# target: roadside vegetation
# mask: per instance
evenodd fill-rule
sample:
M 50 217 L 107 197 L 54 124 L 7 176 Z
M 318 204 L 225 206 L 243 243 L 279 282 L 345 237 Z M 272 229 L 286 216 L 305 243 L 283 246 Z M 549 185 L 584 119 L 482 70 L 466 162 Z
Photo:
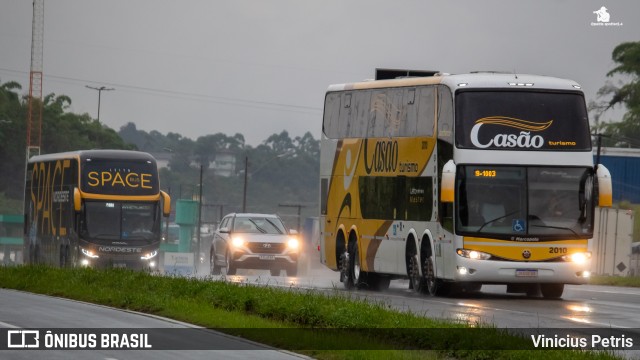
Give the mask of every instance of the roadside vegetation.
M 640 287 L 640 277 L 636 276 L 635 277 L 625 276 L 626 277 L 618 276 L 594 275 L 592 275 L 589 283 L 592 285 L 604 285 L 617 286 L 636 287 Z
M 480 324 L 473 327 L 467 325 L 430 319 L 408 313 L 391 310 L 387 304 L 362 300 L 352 293 L 324 294 L 316 290 L 283 289 L 189 278 L 155 276 L 147 273 L 122 270 L 57 269 L 40 266 L 19 266 L 15 267 L 0 267 L 0 287 L 56 296 L 158 315 L 221 331 L 321 359 L 441 359 L 617 359 L 609 353 L 571 350 L 535 350 L 531 340 L 509 334 L 502 330 Z

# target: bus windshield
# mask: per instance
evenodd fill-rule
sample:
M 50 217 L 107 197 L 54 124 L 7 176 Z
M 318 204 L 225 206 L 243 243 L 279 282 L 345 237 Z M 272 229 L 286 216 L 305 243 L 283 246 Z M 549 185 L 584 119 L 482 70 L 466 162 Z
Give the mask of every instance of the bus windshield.
M 467 166 L 460 166 L 457 181 L 456 232 L 462 235 L 483 236 L 490 235 L 510 240 L 535 241 L 540 238 L 583 238 L 592 236 L 593 228 L 593 177 L 591 168 L 575 167 L 528 167 L 506 166 Z
M 160 226 L 160 222 L 158 205 L 153 203 L 113 202 L 88 202 L 85 203 L 85 223 L 83 229 L 83 236 L 89 239 L 112 241 L 120 241 L 130 243 L 131 245 L 151 242 L 159 239 Z

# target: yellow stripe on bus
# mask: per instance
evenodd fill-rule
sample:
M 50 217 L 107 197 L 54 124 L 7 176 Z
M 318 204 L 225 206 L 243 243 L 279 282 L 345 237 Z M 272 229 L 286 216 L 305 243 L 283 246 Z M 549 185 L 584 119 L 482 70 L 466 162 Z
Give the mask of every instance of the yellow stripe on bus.
M 524 242 L 472 237 L 463 237 L 465 249 L 480 251 L 502 258 L 509 260 L 520 261 L 543 261 L 557 258 L 569 254 L 588 251 L 588 239 L 570 240 L 539 241 L 535 242 Z

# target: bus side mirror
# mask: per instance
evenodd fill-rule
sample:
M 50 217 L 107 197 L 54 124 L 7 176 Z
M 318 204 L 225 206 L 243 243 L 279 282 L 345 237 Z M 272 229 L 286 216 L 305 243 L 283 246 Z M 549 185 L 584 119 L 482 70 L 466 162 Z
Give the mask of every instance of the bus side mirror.
M 171 201 L 170 197 L 166 192 L 162 191 L 160 191 L 163 201 L 163 216 L 165 217 L 169 217 L 171 212 Z
M 454 200 L 455 178 L 456 174 L 456 165 L 453 160 L 449 160 L 443 167 L 442 178 L 441 182 L 440 197 L 441 202 L 446 203 L 452 203 Z
M 597 170 L 598 188 L 598 206 L 603 207 L 612 207 L 612 184 L 611 175 L 608 169 L 602 164 L 598 164 Z
M 81 211 L 82 197 L 80 191 L 77 187 L 74 187 L 73 192 L 73 203 L 75 212 L 79 212 Z

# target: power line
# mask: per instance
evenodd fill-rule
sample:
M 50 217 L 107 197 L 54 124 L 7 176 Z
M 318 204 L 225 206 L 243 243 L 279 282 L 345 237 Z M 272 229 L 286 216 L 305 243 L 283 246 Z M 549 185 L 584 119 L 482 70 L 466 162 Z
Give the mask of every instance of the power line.
M 121 90 L 139 93 L 163 96 L 171 98 L 210 102 L 226 104 L 239 105 L 256 108 L 308 113 L 316 113 L 323 112 L 321 108 L 299 105 L 287 104 L 272 102 L 253 100 L 232 98 L 215 96 L 197 93 L 153 88 L 124 84 L 103 82 L 100 84 L 116 87 Z M 50 79 L 54 79 L 60 82 L 80 86 L 85 86 L 84 83 L 91 83 L 98 84 L 95 81 L 54 75 L 46 75 L 45 78 Z M 0 71 L 27 75 L 27 72 L 18 71 L 4 68 L 0 68 Z

